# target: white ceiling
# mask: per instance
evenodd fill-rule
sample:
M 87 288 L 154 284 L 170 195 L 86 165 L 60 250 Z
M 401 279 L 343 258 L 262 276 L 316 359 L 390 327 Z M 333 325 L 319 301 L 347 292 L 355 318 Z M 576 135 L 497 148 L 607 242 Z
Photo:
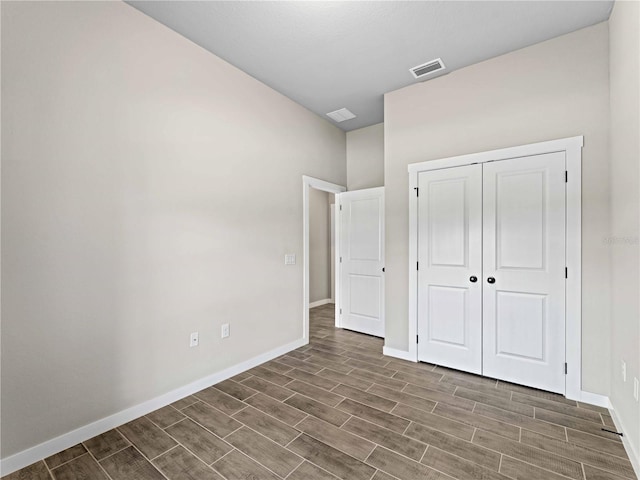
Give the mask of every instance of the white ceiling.
M 609 19 L 613 1 L 354 1 L 281 2 L 265 1 L 127 1 L 131 5 L 324 118 L 326 113 L 345 107 L 358 116 L 337 125 L 347 131 L 383 122 L 383 94 L 416 83 L 408 68 L 442 57 L 448 72 Z

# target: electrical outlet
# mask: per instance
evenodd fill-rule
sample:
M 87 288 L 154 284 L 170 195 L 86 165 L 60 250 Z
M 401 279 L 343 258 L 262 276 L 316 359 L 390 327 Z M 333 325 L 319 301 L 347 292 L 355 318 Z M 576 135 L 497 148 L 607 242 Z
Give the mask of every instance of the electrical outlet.
M 296 263 L 296 255 L 294 254 L 285 254 L 285 265 L 295 265 Z
M 626 382 L 626 362 L 623 360 L 621 360 L 621 369 L 623 382 Z
M 198 332 L 192 332 L 190 336 L 190 347 L 197 347 L 199 344 L 199 336 Z
M 634 377 L 634 398 L 637 402 L 639 398 L 639 379 Z
M 225 338 L 229 337 L 230 333 L 230 327 L 228 323 L 227 324 L 223 324 L 221 327 L 221 338 Z

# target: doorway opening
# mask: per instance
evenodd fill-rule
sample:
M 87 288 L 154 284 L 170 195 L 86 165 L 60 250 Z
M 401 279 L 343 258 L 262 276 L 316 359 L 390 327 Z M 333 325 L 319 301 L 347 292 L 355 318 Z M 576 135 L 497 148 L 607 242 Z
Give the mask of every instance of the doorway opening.
M 346 187 L 303 175 L 303 317 L 303 339 L 309 342 L 309 306 L 318 306 L 332 301 L 337 305 L 339 292 L 339 279 L 335 256 L 335 241 L 333 251 L 333 262 L 331 258 L 331 244 L 329 240 L 331 233 L 331 225 L 337 226 L 337 222 L 328 220 L 321 226 L 322 211 L 326 211 L 329 215 L 331 200 L 335 206 L 335 195 L 346 191 Z M 318 240 L 325 230 L 327 234 L 328 251 L 324 251 L 323 242 Z M 311 290 L 311 269 L 313 265 L 314 273 L 313 292 Z M 311 250 L 311 233 L 314 233 L 314 251 Z M 339 238 L 337 228 L 333 228 L 333 238 Z M 312 231 L 311 224 L 312 219 L 314 223 Z M 313 253 L 314 259 L 310 260 Z M 324 199 L 325 204 L 321 205 Z
M 335 207 L 335 194 L 310 187 L 309 194 L 309 308 L 313 308 L 328 304 L 335 304 L 335 281 L 334 277 L 335 245 L 335 233 L 333 223 Z

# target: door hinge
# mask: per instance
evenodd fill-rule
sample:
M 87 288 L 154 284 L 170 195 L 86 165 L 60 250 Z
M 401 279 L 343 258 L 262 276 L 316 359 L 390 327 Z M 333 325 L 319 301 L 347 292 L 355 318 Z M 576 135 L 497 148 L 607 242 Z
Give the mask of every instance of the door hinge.
M 565 362 L 564 366 L 564 370 L 565 376 L 568 372 L 568 366 L 566 362 Z
M 339 260 L 340 263 L 342 263 L 342 257 L 340 257 Z
M 382 273 L 385 273 L 385 267 L 382 268 Z
M 569 278 L 568 277 L 568 269 L 569 268 L 565 267 L 565 279 Z
M 568 171 L 565 170 L 565 183 L 568 183 Z
M 419 343 L 419 335 L 416 335 L 416 343 Z
M 419 196 L 419 189 L 418 187 L 414 187 L 415 193 L 416 191 L 416 196 Z
M 340 308 L 339 311 L 340 315 L 342 315 L 342 308 Z
M 342 211 L 342 205 L 340 205 L 339 208 L 340 211 Z
M 419 262 L 416 262 L 416 269 L 419 270 Z

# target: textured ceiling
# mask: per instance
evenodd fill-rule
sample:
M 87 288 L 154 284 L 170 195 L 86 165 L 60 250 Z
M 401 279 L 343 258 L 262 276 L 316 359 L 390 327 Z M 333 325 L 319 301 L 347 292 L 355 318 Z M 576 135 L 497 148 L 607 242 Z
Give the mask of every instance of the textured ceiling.
M 407 70 L 412 67 L 440 57 L 448 68 L 445 73 L 606 20 L 613 6 L 613 1 L 465 1 L 461 2 L 411 1 L 354 1 L 282 2 L 208 1 L 127 1 L 131 5 L 319 115 L 346 107 L 358 116 L 337 125 L 347 131 L 383 121 L 383 94 L 417 82 Z

